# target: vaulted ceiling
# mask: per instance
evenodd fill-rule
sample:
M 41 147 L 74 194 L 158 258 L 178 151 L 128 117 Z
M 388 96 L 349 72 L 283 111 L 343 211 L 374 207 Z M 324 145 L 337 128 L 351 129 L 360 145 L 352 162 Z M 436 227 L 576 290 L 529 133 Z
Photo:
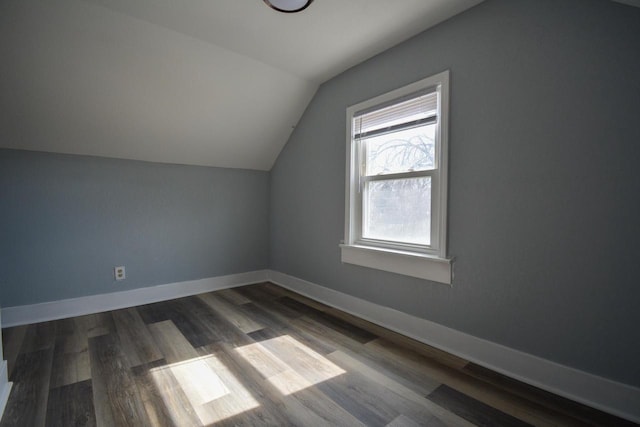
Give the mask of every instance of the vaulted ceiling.
M 284 14 L 272 11 L 260 0 L 3 0 L 0 4 L 0 93 L 0 147 L 198 165 L 269 170 L 319 85 L 339 73 L 476 4 L 482 0 L 317 0 L 301 14 Z

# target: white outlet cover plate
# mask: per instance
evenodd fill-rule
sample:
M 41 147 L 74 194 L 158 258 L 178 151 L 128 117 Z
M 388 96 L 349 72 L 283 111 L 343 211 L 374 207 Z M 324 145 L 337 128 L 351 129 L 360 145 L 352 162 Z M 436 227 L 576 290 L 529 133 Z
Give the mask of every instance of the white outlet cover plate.
M 114 267 L 114 276 L 116 281 L 120 281 L 125 279 L 126 277 L 125 268 L 124 266 Z

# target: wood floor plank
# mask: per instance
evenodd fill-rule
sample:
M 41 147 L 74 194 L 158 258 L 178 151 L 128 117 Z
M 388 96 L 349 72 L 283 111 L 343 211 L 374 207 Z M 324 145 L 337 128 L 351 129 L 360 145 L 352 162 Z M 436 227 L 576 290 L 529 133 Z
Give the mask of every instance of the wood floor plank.
M 143 321 L 147 324 L 155 323 L 171 319 L 172 309 L 175 303 L 174 304 L 175 299 L 170 301 L 166 301 L 142 305 L 135 307 Z
M 77 329 L 81 330 L 86 332 L 86 336 L 90 338 L 113 333 L 116 331 L 114 320 L 110 312 L 105 312 L 101 313 L 98 313 L 81 316 L 74 318 L 74 322 Z
M 75 353 L 87 350 L 88 346 L 88 338 L 86 330 L 76 326 L 74 319 L 66 319 L 57 321 L 58 325 L 57 325 L 55 345 L 57 350 L 59 349 L 62 353 Z
M 242 383 L 247 386 L 254 396 L 260 396 L 262 405 L 266 403 L 278 410 L 281 416 L 286 416 L 287 424 L 318 426 L 362 426 L 362 423 L 318 390 L 259 343 L 255 343 L 241 348 L 234 348 L 223 342 L 220 346 L 227 357 L 222 359 L 232 370 L 235 374 L 245 379 Z M 218 350 L 207 348 L 212 353 Z
M 455 413 L 480 427 L 526 427 L 531 425 L 502 412 L 445 385 L 444 384 L 428 395 L 429 399 Z
M 512 394 L 514 394 L 553 410 L 562 413 L 569 415 L 587 424 L 599 426 L 615 425 L 617 427 L 627 427 L 636 426 L 637 424 L 623 420 L 589 407 L 580 404 L 510 378 L 496 372 L 472 363 L 468 363 L 464 368 L 463 371 L 483 381 L 496 386 Z
M 8 328 L 2 330 L 3 347 L 4 357 L 7 362 L 7 375 L 12 382 L 13 378 L 12 373 L 15 367 L 17 357 L 18 357 L 28 326 L 25 325 Z
M 292 324 L 297 320 L 307 318 L 328 328 L 330 328 L 342 335 L 363 344 L 369 342 L 378 338 L 378 336 L 366 330 L 345 321 L 331 314 L 329 308 L 326 312 L 311 308 L 303 317 L 293 320 Z
M 512 415 L 536 425 L 578 425 L 575 420 L 553 411 L 544 410 L 536 404 L 506 393 L 481 381 L 474 381 L 461 372 L 451 368 L 412 350 L 394 345 L 386 340 L 380 339 L 366 344 L 360 354 L 371 361 L 403 377 L 415 378 L 417 383 L 436 380 L 442 382 L 471 395 Z
M 317 387 L 313 386 L 297 392 L 284 399 L 287 410 L 295 419 L 297 425 L 311 425 L 334 426 L 363 426 L 367 425 L 324 393 Z
M 57 340 L 61 345 L 56 345 L 53 360 L 50 388 L 55 388 L 89 380 L 91 379 L 91 372 L 88 348 L 88 342 L 86 348 L 76 352 L 65 352 L 64 337 L 62 337 Z
M 251 290 L 245 290 L 245 288 L 239 288 L 238 291 L 250 299 L 252 304 L 260 308 L 271 315 L 286 323 L 288 320 L 300 317 L 307 313 L 312 308 L 300 303 L 296 308 L 295 301 L 280 292 L 276 292 L 273 287 L 269 287 L 263 284 L 247 287 Z
M 251 303 L 243 304 L 241 307 L 244 313 L 256 322 L 262 325 L 266 328 L 274 330 L 281 330 L 287 327 L 286 321 L 271 313 L 270 313 L 254 303 L 255 302 L 249 302 Z
M 401 414 L 387 403 L 377 399 L 372 400 L 370 396 L 361 386 L 356 383 L 346 384 L 340 379 L 334 379 L 333 381 L 320 383 L 316 386 L 320 391 L 331 399 L 364 424 L 368 426 L 384 426 Z M 350 381 L 353 381 L 353 376 L 350 376 Z
M 540 414 L 541 408 L 513 397 L 481 382 L 470 380 L 462 373 L 416 352 L 406 348 L 402 348 L 384 339 L 378 339 L 363 345 L 359 345 L 349 338 L 310 319 L 302 318 L 291 322 L 298 327 L 303 324 L 305 329 L 319 338 L 332 342 L 340 349 L 383 372 L 390 377 L 415 391 L 426 394 L 431 390 L 434 384 L 445 383 L 468 392 L 477 397 L 486 403 L 494 405 L 513 416 L 527 420 L 531 423 L 542 426 L 561 425 L 574 425 L 575 421 L 554 413 Z
M 171 320 L 194 348 L 218 341 L 220 338 L 214 335 L 196 318 L 191 315 L 189 311 L 180 300 L 174 300 L 168 305 L 167 312 L 167 316 L 164 320 Z
M 56 332 L 56 321 L 50 321 L 48 322 L 44 322 L 33 324 L 28 326 L 20 351 L 21 354 L 52 348 L 55 344 Z
M 317 340 L 329 343 L 333 347 L 342 351 L 383 373 L 387 376 L 420 394 L 425 395 L 432 391 L 436 387 L 442 383 L 438 380 L 423 375 L 415 376 L 415 372 L 407 367 L 403 362 L 402 357 L 382 357 L 369 349 L 370 348 L 332 329 L 309 318 L 304 317 L 291 322 L 292 328 L 297 331 L 311 335 Z
M 248 287 L 253 287 L 257 288 L 267 296 L 271 299 L 278 299 L 284 295 L 284 288 L 282 288 L 269 282 L 264 282 L 253 285 L 249 285 Z
M 9 399 L 5 408 L 0 427 L 19 426 L 29 426 L 40 427 L 45 426 L 47 403 L 49 392 L 49 385 L 53 354 L 53 348 L 48 348 L 42 350 L 23 353 L 17 359 L 13 374 L 14 382 Z
M 251 300 L 247 298 L 234 289 L 225 289 L 216 292 L 216 294 L 234 304 L 239 305 L 245 304 L 251 302 Z
M 419 424 L 415 421 L 404 415 L 400 415 L 385 426 L 387 427 L 418 427 L 422 424 L 423 425 L 436 426 L 439 424 L 435 424 L 433 420 L 427 420 L 429 421 L 428 425 L 426 422 Z
M 260 338 L 259 345 L 267 350 L 275 357 L 279 359 L 296 374 L 303 379 L 305 388 L 313 387 L 321 391 L 354 417 L 367 425 L 384 425 L 400 414 L 394 412 L 381 414 L 379 409 L 382 405 L 373 403 L 374 399 L 370 399 L 370 395 L 362 389 L 347 385 L 341 376 L 348 375 L 353 381 L 357 374 L 350 374 L 321 355 L 315 352 L 288 335 L 267 334 L 264 330 L 252 335 Z M 289 375 L 281 382 L 297 384 L 301 382 L 288 370 L 277 375 Z M 363 397 L 367 397 L 367 404 L 363 404 Z M 358 392 L 357 396 L 353 395 Z
M 385 339 L 399 346 L 408 348 L 441 363 L 456 369 L 463 369 L 469 362 L 463 359 L 405 336 L 357 317 L 353 315 L 331 307 L 327 312 L 329 314 L 347 322 L 347 323 L 355 325 L 377 336 Z
M 280 395 L 273 392 L 273 389 L 265 385 L 263 376 L 253 366 L 248 360 L 242 357 L 235 347 L 226 343 L 219 343 L 198 349 L 203 356 L 215 355 L 217 363 L 223 364 L 228 372 L 225 376 L 234 378 L 234 382 L 245 390 L 241 392 L 250 395 L 252 399 L 258 402 L 265 412 L 255 412 L 255 408 L 244 412 L 239 408 L 238 413 L 221 421 L 221 425 L 280 425 L 287 426 L 298 425 L 292 421 L 289 413 L 283 410 L 284 408 L 279 399 Z M 244 413 L 249 413 L 249 417 L 244 418 Z M 233 393 L 234 386 L 229 387 Z M 276 370 L 272 366 L 270 370 Z M 263 359 L 261 363 L 266 363 Z
M 542 411 L 542 406 L 503 391 L 498 388 L 469 376 L 460 371 L 441 364 L 431 359 L 409 349 L 396 346 L 383 339 L 379 339 L 365 345 L 367 356 L 384 366 L 399 368 L 407 375 L 421 381 L 433 379 L 472 397 L 488 405 L 530 424 L 541 426 L 568 425 L 579 425 L 575 419 L 571 419 L 553 411 Z M 397 359 L 402 364 L 394 364 Z
M 289 334 L 304 343 L 315 351 L 322 354 L 327 354 L 336 350 L 339 346 L 339 340 L 325 339 L 323 333 L 326 333 L 330 338 L 335 331 L 321 325 L 303 316 L 303 317 L 295 319 L 289 322 L 288 327 L 280 332 L 282 334 Z M 353 346 L 360 347 L 361 344 L 341 335 L 346 341 L 350 341 Z
M 83 381 L 89 380 L 91 376 L 88 348 L 88 332 L 90 327 L 87 323 L 89 315 L 56 321 L 56 336 L 50 387 L 51 389 Z
M 93 393 L 92 385 L 90 380 L 87 380 L 68 385 L 51 389 L 49 393 L 47 409 L 46 422 L 47 427 L 91 427 L 96 426 L 96 421 L 92 397 Z
M 249 316 L 236 304 L 234 304 L 214 293 L 208 293 L 197 296 L 219 314 L 224 317 L 236 327 L 244 333 L 250 333 L 261 329 L 266 326 L 255 321 Z
M 243 287 L 233 288 L 236 292 L 244 296 L 251 301 L 255 303 L 275 299 L 280 297 L 280 295 L 273 292 L 261 284 L 253 284 L 255 285 L 241 286 Z
M 285 295 L 278 299 L 277 298 L 277 302 L 282 305 L 296 313 L 300 314 L 296 316 L 292 316 L 292 318 L 300 317 L 306 315 L 311 311 L 320 311 L 315 308 L 309 306 L 295 299 L 294 299 L 287 295 Z
M 175 300 L 172 309 L 173 312 L 170 318 L 195 349 L 200 347 L 226 339 L 231 339 L 236 338 L 243 334 L 230 323 L 210 309 L 203 301 L 195 297 L 188 297 Z
M 314 351 L 288 335 L 282 335 L 260 341 L 260 345 L 265 348 L 282 361 L 288 367 L 299 373 L 300 375 L 312 384 L 316 384 L 331 378 L 344 374 L 346 372 L 323 356 Z
M 271 299 L 255 302 L 252 303 L 254 304 L 273 316 L 284 322 L 285 324 L 290 320 L 304 316 L 306 313 L 305 309 L 300 310 L 294 307 L 293 304 L 287 304 L 282 302 L 280 297 L 275 299 Z
M 56 326 L 55 330 L 56 334 L 56 338 L 63 336 L 70 335 L 74 334 L 75 330 L 75 324 L 74 326 L 75 318 L 64 318 L 66 319 L 61 319 L 54 321 Z
M 117 426 L 136 426 L 148 424 L 148 420 L 143 402 L 131 372 L 128 368 L 128 363 L 117 334 L 112 334 L 89 338 L 89 348 L 91 364 L 93 391 L 93 401 L 95 410 L 97 425 L 106 427 Z
M 261 398 L 264 391 L 248 380 L 236 366 L 235 361 L 216 344 L 199 349 L 204 360 L 219 379 L 225 390 L 224 395 L 217 399 L 211 400 L 203 405 L 206 415 L 201 420 L 207 424 L 215 423 L 217 425 L 244 425 L 248 426 L 263 425 L 290 425 L 288 418 L 277 409 L 269 400 Z
M 274 331 L 268 328 L 264 328 L 247 334 L 253 341 L 259 342 L 272 339 L 280 336 L 284 334 Z
M 330 343 L 323 341 L 299 328 L 289 326 L 289 327 L 276 331 L 266 328 L 247 334 L 252 339 L 258 342 L 284 336 L 288 336 L 317 353 L 323 355 L 331 353 L 335 351 L 336 347 Z
M 437 424 L 436 418 L 441 425 L 449 426 L 472 427 L 473 425 L 462 418 L 434 403 L 413 390 L 396 381 L 379 370 L 366 364 L 342 351 L 337 351 L 327 356 L 339 366 L 349 372 L 358 372 L 369 380 L 374 381 L 396 394 L 425 408 L 433 415 L 430 419 L 430 424 Z M 434 386 L 432 391 L 436 389 L 439 386 Z
M 235 351 L 226 351 L 236 359 L 240 358 L 249 363 L 249 368 L 258 372 L 263 379 L 268 379 L 287 371 L 291 368 L 287 365 L 258 342 L 255 342 L 250 344 L 234 348 Z
M 290 326 L 280 331 L 280 334 L 284 335 L 288 335 L 292 337 L 309 348 L 322 355 L 326 355 L 335 351 L 336 347 L 331 343 L 327 341 L 318 339 L 312 335 L 304 331 L 294 327 Z
M 246 341 L 246 335 L 231 322 L 214 310 L 203 301 L 196 297 L 189 297 L 183 301 L 184 307 L 188 310 L 192 320 L 200 327 L 208 330 L 211 335 L 217 337 L 212 343 L 224 341 L 229 342 L 242 342 Z
M 287 296 L 288 290 L 282 287 L 270 282 L 266 282 L 261 285 L 264 286 L 267 291 L 271 293 L 278 298 L 282 297 Z
M 115 326 L 111 312 L 104 312 L 100 313 L 90 314 L 55 321 L 56 325 L 56 337 L 75 335 L 82 337 L 93 337 L 113 333 L 116 331 Z M 86 346 L 86 342 L 82 342 L 82 346 Z M 77 349 L 66 351 L 79 351 Z
M 157 427 L 189 427 L 202 425 L 182 388 L 167 365 L 167 361 L 163 359 L 147 364 L 132 368 L 132 374 L 141 396 L 150 425 Z
M 151 337 L 144 322 L 135 308 L 129 308 L 113 311 L 112 314 L 117 333 L 120 339 L 120 345 L 122 346 L 130 367 L 146 364 L 163 358 L 162 354 Z
M 325 304 L 300 294 L 294 292 L 284 288 L 281 288 L 282 295 L 289 297 L 305 305 L 321 312 L 330 310 L 332 308 Z
M 407 393 L 399 387 L 374 375 L 372 370 L 356 364 L 343 363 L 337 365 L 345 373 L 317 384 L 318 388 L 340 403 L 344 407 L 369 425 L 374 424 L 385 425 L 403 414 L 412 419 L 419 420 L 434 420 L 439 415 L 450 421 L 450 425 L 466 425 L 460 419 L 449 414 L 434 405 Z M 344 356 L 341 361 L 345 361 Z
M 199 357 L 198 353 L 170 319 L 165 321 L 156 323 L 149 325 L 149 330 L 158 346 L 168 364 L 176 363 Z

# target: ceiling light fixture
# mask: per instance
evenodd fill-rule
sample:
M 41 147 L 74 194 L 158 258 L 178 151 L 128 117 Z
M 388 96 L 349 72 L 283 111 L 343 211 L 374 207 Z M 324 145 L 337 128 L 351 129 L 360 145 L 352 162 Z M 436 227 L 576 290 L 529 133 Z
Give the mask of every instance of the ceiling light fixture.
M 263 0 L 268 6 L 277 11 L 287 13 L 292 13 L 299 12 L 307 8 L 314 0 Z

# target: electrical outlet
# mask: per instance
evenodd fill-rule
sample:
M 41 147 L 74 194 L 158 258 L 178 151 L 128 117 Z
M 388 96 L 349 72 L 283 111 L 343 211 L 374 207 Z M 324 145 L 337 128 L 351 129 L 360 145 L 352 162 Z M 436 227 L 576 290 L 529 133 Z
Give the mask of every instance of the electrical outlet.
M 126 277 L 125 271 L 125 267 L 123 266 L 117 266 L 119 267 L 114 267 L 114 276 L 116 281 L 121 281 L 125 279 Z

